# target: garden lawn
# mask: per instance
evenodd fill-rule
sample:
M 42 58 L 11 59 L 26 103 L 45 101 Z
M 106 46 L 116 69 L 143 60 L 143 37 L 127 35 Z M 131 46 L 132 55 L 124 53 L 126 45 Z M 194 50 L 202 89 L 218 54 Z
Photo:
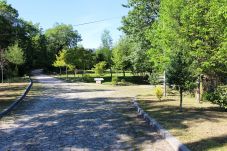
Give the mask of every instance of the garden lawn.
M 144 96 L 138 96 L 138 101 L 140 105 L 149 115 L 157 120 L 165 129 L 169 130 L 171 134 L 177 138 L 192 150 L 197 151 L 203 150 L 214 151 L 218 150 L 219 151 L 226 151 L 227 147 L 227 113 L 219 109 L 219 106 L 212 104 L 209 102 L 205 102 L 199 103 L 195 101 L 195 98 L 189 96 L 185 96 L 183 100 L 183 112 L 179 112 L 179 96 L 174 95 L 164 98 L 159 102 L 154 95 Z
M 59 75 L 54 75 L 55 78 L 59 78 L 68 82 L 82 82 L 80 81 L 92 83 L 96 82 L 94 81 L 94 77 L 95 78 L 99 77 L 99 76 L 94 73 L 91 71 L 87 71 L 82 77 L 82 74 L 75 74 L 77 75 L 72 74 L 68 74 L 68 78 L 67 78 L 66 74 Z M 125 72 L 125 77 L 123 77 L 123 73 L 119 73 L 121 72 L 117 73 L 113 73 L 112 77 L 118 77 L 120 83 L 121 79 L 123 79 L 129 84 L 127 85 L 136 84 L 148 84 L 148 82 L 141 76 L 135 76 L 130 72 Z M 111 84 L 112 79 L 111 78 L 111 74 L 108 72 L 104 72 L 106 73 L 102 76 L 101 77 L 102 78 L 104 79 L 103 84 Z
M 16 99 L 20 97 L 25 90 L 25 89 L 28 85 L 29 84 L 27 79 L 22 79 L 21 78 L 20 83 L 19 80 L 15 81 L 19 83 L 1 83 L 0 84 L 0 112 L 2 111 L 14 102 L 16 101 Z

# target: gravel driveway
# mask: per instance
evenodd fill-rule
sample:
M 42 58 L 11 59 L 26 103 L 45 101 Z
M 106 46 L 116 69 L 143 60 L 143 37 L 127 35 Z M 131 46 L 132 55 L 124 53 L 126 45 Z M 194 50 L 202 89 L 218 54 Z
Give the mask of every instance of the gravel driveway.
M 138 118 L 134 108 L 132 106 L 130 101 L 133 96 L 145 92 L 151 88 L 150 86 L 135 86 L 117 87 L 101 85 L 81 83 L 64 83 L 64 82 L 48 76 L 40 74 L 33 77 L 37 82 L 41 83 L 42 89 L 41 88 L 42 93 L 35 96 L 29 97 L 18 107 L 14 113 L 4 118 L 0 119 L 0 150 L 5 151 L 12 150 L 29 151 L 68 150 L 133 150 L 160 150 L 167 151 L 172 150 L 168 143 L 166 142 L 142 120 Z

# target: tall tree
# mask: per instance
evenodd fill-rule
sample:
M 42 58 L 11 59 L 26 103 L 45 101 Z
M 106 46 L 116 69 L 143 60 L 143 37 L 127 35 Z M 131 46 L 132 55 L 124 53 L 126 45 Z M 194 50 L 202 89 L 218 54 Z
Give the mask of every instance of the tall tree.
M 100 54 L 102 55 L 104 60 L 100 60 L 102 61 L 106 61 L 107 65 L 106 64 L 107 68 L 111 69 L 110 70 L 111 76 L 112 78 L 112 58 L 111 60 L 112 56 L 112 39 L 109 31 L 108 30 L 104 30 L 101 36 L 101 42 L 102 42 L 101 46 L 97 51 L 96 53 L 100 55 Z
M 131 67 L 130 55 L 131 51 L 130 47 L 131 47 L 128 37 L 121 37 L 117 44 L 116 45 L 113 49 L 113 56 L 112 61 L 113 59 L 114 66 L 116 69 L 124 71 L 123 72 L 124 77 L 125 75 L 125 70 L 130 69 Z
M 74 30 L 72 25 L 58 24 L 56 24 L 53 28 L 49 29 L 45 32 L 45 35 L 47 39 L 48 47 L 47 45 L 48 50 L 49 58 L 50 61 L 54 61 L 55 57 L 54 59 L 55 54 L 59 54 L 57 53 L 64 48 L 72 48 L 76 47 L 79 41 L 81 41 L 81 37 L 77 31 L 78 30 Z
M 14 42 L 14 38 L 16 34 L 16 32 L 15 28 L 17 25 L 18 15 L 19 17 L 18 11 L 11 6 L 12 5 L 7 4 L 7 1 L 3 0 L 0 0 L 0 49 L 5 48 L 7 48 L 10 44 Z
M 168 66 L 167 78 L 170 85 L 174 84 L 178 87 L 180 95 L 180 111 L 183 111 L 182 105 L 183 101 L 183 92 L 189 88 L 190 84 L 190 83 L 194 82 L 194 78 L 190 66 L 191 62 L 188 58 L 188 56 L 185 50 L 176 50 L 178 51 L 173 51 L 175 52 L 171 54 L 170 63 Z
M 60 51 L 59 54 L 60 55 L 56 55 L 56 59 L 53 64 L 54 67 L 59 67 L 60 73 L 61 76 L 61 68 L 66 67 L 66 75 L 67 73 L 67 65 L 65 61 L 65 58 L 67 51 L 64 49 Z
M 22 49 L 18 46 L 18 43 L 16 43 L 13 45 L 8 47 L 6 51 L 5 52 L 5 57 L 7 61 L 15 65 L 14 74 L 17 75 L 18 73 L 18 65 L 22 65 L 25 61 L 24 53 Z
M 125 34 L 129 36 L 137 43 L 139 42 L 141 45 L 142 50 L 146 50 L 149 49 L 150 45 L 150 41 L 147 40 L 145 34 L 146 36 L 146 31 L 152 24 L 155 20 L 155 19 L 158 15 L 159 11 L 159 0 L 128 0 L 128 3 L 124 5 L 123 6 L 129 9 L 128 15 L 123 17 L 122 20 L 122 26 L 120 29 L 124 31 Z
M 134 46 L 133 47 L 134 51 L 132 51 L 131 55 L 130 55 L 133 67 L 134 74 L 135 73 L 142 73 L 151 72 L 153 68 L 148 56 L 147 53 L 151 46 L 151 42 L 147 39 L 146 35 L 147 31 L 152 25 L 155 21 L 159 14 L 159 0 L 129 0 L 127 4 L 123 6 L 129 9 L 129 11 L 127 15 L 122 18 L 122 24 L 124 24 L 120 28 L 131 40 Z

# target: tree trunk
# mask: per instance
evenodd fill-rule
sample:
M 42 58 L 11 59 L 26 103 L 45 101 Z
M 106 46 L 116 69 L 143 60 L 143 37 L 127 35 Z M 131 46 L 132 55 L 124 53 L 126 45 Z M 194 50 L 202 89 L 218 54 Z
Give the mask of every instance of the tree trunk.
M 4 82 L 4 70 L 2 65 L 1 67 L 1 78 L 3 84 Z
M 110 67 L 111 78 L 112 80 L 112 68 Z
M 125 77 L 125 70 L 123 70 L 123 77 Z
M 66 66 L 66 79 L 68 79 L 68 71 Z
M 197 98 L 196 99 L 198 100 L 195 100 L 199 103 L 201 99 L 200 85 L 200 81 L 201 83 L 200 78 L 200 74 L 198 78 L 198 84 L 197 89 L 196 93 L 197 91 Z
M 183 91 L 181 86 L 180 88 L 180 112 L 184 111 L 183 110 L 182 106 L 183 98 Z
M 61 67 L 59 68 L 60 70 L 60 78 L 61 76 Z
M 76 69 L 74 69 L 74 79 L 76 76 Z

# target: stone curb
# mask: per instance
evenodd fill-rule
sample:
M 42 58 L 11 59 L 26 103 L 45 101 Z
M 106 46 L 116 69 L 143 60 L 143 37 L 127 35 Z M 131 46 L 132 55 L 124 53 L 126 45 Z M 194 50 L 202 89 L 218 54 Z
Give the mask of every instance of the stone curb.
M 175 151 L 191 151 L 188 148 L 177 139 L 173 136 L 165 129 L 154 119 L 151 117 L 141 108 L 136 100 L 136 99 L 135 97 L 132 101 L 134 106 L 137 110 L 138 114 L 144 118 L 144 120 L 146 120 L 152 128 L 153 128 L 168 142 Z
M 30 81 L 29 85 L 21 96 L 20 98 L 19 98 L 7 108 L 5 109 L 1 112 L 0 113 L 0 119 L 7 114 L 13 110 L 26 96 L 27 94 L 30 90 L 33 84 L 33 82 L 31 78 L 29 76 Z

